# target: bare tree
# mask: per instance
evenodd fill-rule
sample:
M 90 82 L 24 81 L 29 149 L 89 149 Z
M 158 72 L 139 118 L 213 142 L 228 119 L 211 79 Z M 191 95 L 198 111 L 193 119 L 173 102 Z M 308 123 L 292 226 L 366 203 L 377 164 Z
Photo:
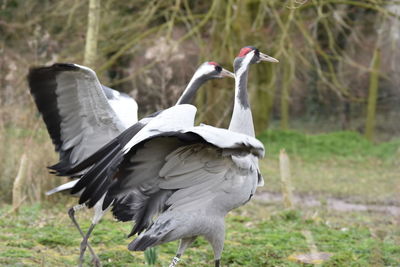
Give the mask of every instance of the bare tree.
M 374 137 L 375 124 L 376 118 L 376 105 L 378 94 L 379 73 L 381 53 L 379 48 L 377 47 L 375 50 L 371 64 L 371 68 L 370 81 L 368 96 L 367 113 L 365 129 L 365 135 L 369 141 L 373 141 Z
M 88 66 L 93 68 L 95 66 L 97 55 L 97 49 L 98 37 L 100 22 L 100 0 L 89 0 L 88 21 L 85 49 L 84 60 L 84 65 Z

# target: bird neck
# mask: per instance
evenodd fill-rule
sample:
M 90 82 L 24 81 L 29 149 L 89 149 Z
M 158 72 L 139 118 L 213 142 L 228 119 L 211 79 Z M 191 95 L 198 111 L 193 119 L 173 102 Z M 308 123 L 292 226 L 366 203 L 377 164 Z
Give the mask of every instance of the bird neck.
M 184 104 L 188 104 L 192 103 L 192 101 L 196 93 L 200 86 L 204 85 L 203 84 L 207 79 L 201 75 L 195 73 L 194 75 L 185 89 L 181 96 L 178 100 L 176 104 L 177 105 Z
M 249 65 L 244 62 L 236 62 L 236 60 L 234 64 L 235 72 L 235 95 L 233 112 L 231 120 L 229 127 L 229 130 L 232 131 L 248 135 L 254 137 L 255 135 L 253 120 L 249 102 L 248 97 L 247 89 L 247 85 Z

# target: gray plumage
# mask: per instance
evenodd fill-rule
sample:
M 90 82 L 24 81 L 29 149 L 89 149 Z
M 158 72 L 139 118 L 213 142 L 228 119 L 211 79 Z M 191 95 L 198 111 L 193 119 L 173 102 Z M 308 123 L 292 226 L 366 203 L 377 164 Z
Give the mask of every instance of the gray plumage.
M 58 96 L 57 101 L 62 119 L 61 132 L 61 137 L 63 141 L 62 150 L 67 151 L 71 148 L 70 163 L 74 164 L 85 159 L 103 145 L 114 138 L 131 125 L 125 125 L 112 108 L 110 104 L 107 100 L 95 73 L 89 69 L 81 66 L 77 72 L 64 72 L 57 75 L 57 87 L 56 92 Z M 137 118 L 137 112 L 132 111 L 132 117 Z
M 130 250 L 142 250 L 152 246 L 178 239 L 201 235 L 214 244 L 216 260 L 222 251 L 223 237 L 220 233 L 224 228 L 223 218 L 230 210 L 246 203 L 254 193 L 259 181 L 257 158 L 263 156 L 263 145 L 255 139 L 241 134 L 225 132 L 209 126 L 199 126 L 199 131 L 194 127 L 192 131 L 184 131 L 185 134 L 197 133 L 210 133 L 212 140 L 204 134 L 200 136 L 206 141 L 190 145 L 176 140 L 175 147 L 170 145 L 174 142 L 173 136 L 165 147 L 161 142 L 163 136 L 148 142 L 158 142 L 153 150 L 151 146 L 140 148 L 130 160 L 133 165 L 126 168 L 132 173 L 118 183 L 114 184 L 109 192 L 121 192 L 122 187 L 126 192 L 135 191 L 138 187 L 135 174 L 140 175 L 140 171 L 149 170 L 142 177 L 148 176 L 147 180 L 139 182 L 139 186 L 147 186 L 152 189 L 153 193 L 142 192 L 144 197 L 135 199 L 136 214 L 140 213 L 142 207 L 149 205 L 155 193 L 162 190 L 166 191 L 170 190 L 171 196 L 167 199 L 161 199 L 164 203 L 153 202 L 159 209 L 152 209 L 154 213 L 149 213 L 146 221 L 162 212 L 153 225 L 142 235 L 129 245 Z M 135 161 L 135 157 L 140 158 L 143 153 L 155 154 L 165 156 L 163 161 L 151 164 L 147 161 Z M 218 143 L 218 139 L 227 146 L 215 146 L 208 142 Z M 155 172 L 158 176 L 153 176 Z
M 60 165 L 72 165 L 83 160 L 109 141 L 114 138 L 137 121 L 137 103 L 127 95 L 101 85 L 94 71 L 86 67 L 75 64 L 58 63 L 51 66 L 34 68 L 30 69 L 28 80 L 31 93 L 39 110 L 42 115 L 57 151 L 60 155 Z

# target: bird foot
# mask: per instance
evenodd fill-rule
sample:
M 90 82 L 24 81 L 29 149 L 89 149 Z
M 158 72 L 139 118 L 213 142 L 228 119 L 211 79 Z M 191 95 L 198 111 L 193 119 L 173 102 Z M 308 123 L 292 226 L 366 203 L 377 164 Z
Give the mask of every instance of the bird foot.
M 94 257 L 93 256 L 92 261 L 93 266 L 98 267 L 102 267 L 102 265 L 100 259 L 98 257 Z
M 180 260 L 180 258 L 176 257 L 174 257 L 170 265 L 168 266 L 171 267 L 175 267 L 176 265 Z

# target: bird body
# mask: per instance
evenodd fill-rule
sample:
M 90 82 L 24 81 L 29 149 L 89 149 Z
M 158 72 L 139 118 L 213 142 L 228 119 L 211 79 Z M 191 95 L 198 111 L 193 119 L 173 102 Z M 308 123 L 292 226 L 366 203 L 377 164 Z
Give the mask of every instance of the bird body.
M 185 165 L 194 164 L 193 169 L 202 168 L 197 177 L 190 174 L 192 179 L 188 181 L 186 174 L 168 176 L 168 172 L 173 172 L 174 169 L 164 170 L 170 161 L 167 161 L 160 172 L 165 175 L 161 178 L 166 180 L 159 183 L 159 188 L 176 190 L 166 202 L 169 208 L 160 215 L 152 226 L 129 245 L 129 250 L 143 250 L 148 247 L 175 240 L 199 236 L 204 236 L 217 251 L 215 256 L 218 260 L 222 251 L 224 239 L 224 218 L 229 211 L 245 204 L 255 192 L 258 180 L 258 173 L 253 163 L 246 162 L 250 165 L 238 167 L 234 159 L 238 156 L 223 157 L 221 152 L 209 146 L 196 147 L 186 146 L 182 153 L 199 149 L 189 159 L 185 160 Z M 196 168 L 194 162 L 200 162 L 202 158 L 213 159 L 204 163 L 199 167 L 200 163 Z M 204 172 L 208 173 L 208 179 L 197 180 L 204 177 Z M 209 167 L 204 166 L 215 164 L 216 159 L 220 164 Z M 210 177 L 209 173 L 215 174 Z
M 158 187 L 162 190 L 172 190 L 171 195 L 165 199 L 164 207 L 158 211 L 162 214 L 141 234 L 127 247 L 131 250 L 143 250 L 149 247 L 175 240 L 180 239 L 181 241 L 177 254 L 170 266 L 174 267 L 185 250 L 199 235 L 205 237 L 213 247 L 214 252 L 215 266 L 219 266 L 225 237 L 224 217 L 229 211 L 242 205 L 249 201 L 254 194 L 257 186 L 263 185 L 264 181 L 259 171 L 258 159 L 264 155 L 264 150 L 262 144 L 254 138 L 254 129 L 250 107 L 247 94 L 247 79 L 249 66 L 262 60 L 266 61 L 277 62 L 277 60 L 261 53 L 255 47 L 244 47 L 234 61 L 235 75 L 235 105 L 229 129 L 223 136 L 216 133 L 224 130 L 206 126 L 200 126 L 211 140 L 200 135 L 205 142 L 199 142 L 194 144 L 182 145 L 166 156 L 159 173 L 158 183 L 152 182 L 151 189 Z M 114 192 L 122 192 L 133 183 L 125 182 L 117 176 L 116 182 L 110 189 L 107 194 Z M 147 225 L 137 228 L 138 220 L 134 216 L 136 224 L 131 234 L 140 233 Z M 234 148 L 226 146 L 227 141 L 239 146 Z M 130 190 L 136 190 L 138 185 L 134 183 Z M 132 175 L 131 180 L 136 179 Z M 120 167 L 125 167 L 122 163 Z
M 211 144 L 208 139 L 192 145 L 179 143 L 177 148 L 168 154 L 159 168 L 157 182 L 153 182 L 152 189 L 157 187 L 171 194 L 164 202 L 164 210 L 152 225 L 141 235 L 129 245 L 129 250 L 143 250 L 148 247 L 175 240 L 199 236 L 203 236 L 211 243 L 215 250 L 215 256 L 218 260 L 222 251 L 224 236 L 224 217 L 229 211 L 246 203 L 255 192 L 260 177 L 257 164 L 256 158 L 263 156 L 263 146 L 256 139 L 240 134 L 232 134 L 225 130 L 207 126 L 198 126 L 201 132 L 211 132 L 214 138 L 213 142 L 218 144 L 217 135 L 222 140 L 230 139 L 231 143 L 225 141 L 226 145 L 217 147 Z M 130 184 L 121 182 L 121 187 L 125 188 Z M 133 175 L 139 166 L 135 165 L 132 170 Z M 238 145 L 241 140 L 245 140 L 250 142 Z M 195 133 L 195 126 L 193 130 L 185 133 Z M 109 192 L 117 191 L 114 187 Z M 136 155 L 141 155 L 139 150 Z M 137 232 L 144 229 L 139 228 Z M 213 133 L 214 128 L 217 133 Z M 253 151 L 254 155 L 248 151 Z

